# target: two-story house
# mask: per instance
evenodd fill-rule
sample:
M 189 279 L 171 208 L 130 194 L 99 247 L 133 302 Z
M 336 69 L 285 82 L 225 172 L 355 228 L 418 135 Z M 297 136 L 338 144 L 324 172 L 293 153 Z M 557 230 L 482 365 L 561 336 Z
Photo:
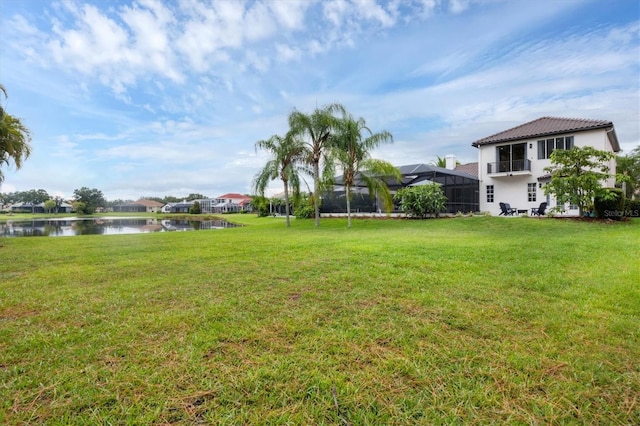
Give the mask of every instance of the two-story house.
M 545 200 L 550 208 L 556 206 L 555 198 L 544 194 L 543 186 L 551 176 L 543 169 L 551 165 L 550 156 L 554 150 L 576 147 L 592 146 L 596 149 L 617 153 L 621 150 L 612 121 L 553 117 L 543 117 L 475 141 L 471 144 L 478 149 L 478 171 L 481 211 L 488 211 L 495 215 L 500 214 L 499 202 L 509 203 L 512 208 L 529 211 Z M 615 158 L 609 164 L 611 176 L 603 185 L 613 187 L 615 183 Z M 577 206 L 565 206 L 567 215 L 578 215 Z

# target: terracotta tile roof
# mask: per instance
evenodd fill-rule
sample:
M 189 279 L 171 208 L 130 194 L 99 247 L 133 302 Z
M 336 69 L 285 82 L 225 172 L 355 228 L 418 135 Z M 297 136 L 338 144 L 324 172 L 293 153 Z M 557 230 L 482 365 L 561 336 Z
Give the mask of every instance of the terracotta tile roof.
M 215 198 L 220 199 L 237 199 L 246 200 L 246 199 L 250 200 L 252 198 L 245 195 L 236 193 L 228 193 Z
M 484 145 L 502 142 L 543 136 L 605 128 L 609 127 L 613 129 L 613 122 L 606 120 L 599 120 L 556 117 L 550 117 L 546 116 L 520 125 L 473 142 L 471 146 L 478 147 Z M 614 150 L 619 150 L 619 146 L 617 146 L 617 138 L 614 137 L 612 143 Z
M 471 162 L 473 163 L 461 164 L 456 166 L 454 170 L 472 175 L 476 177 L 478 177 L 478 162 Z
M 165 203 L 158 202 L 153 200 L 141 199 L 131 204 L 138 205 L 142 205 L 146 207 L 163 207 Z

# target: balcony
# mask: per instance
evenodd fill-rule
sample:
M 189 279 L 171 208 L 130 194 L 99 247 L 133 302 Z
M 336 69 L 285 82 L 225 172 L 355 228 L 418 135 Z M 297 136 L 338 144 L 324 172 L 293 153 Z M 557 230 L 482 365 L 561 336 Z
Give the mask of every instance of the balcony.
M 487 163 L 487 174 L 493 174 L 514 175 L 512 174 L 522 175 L 531 174 L 531 161 L 527 159 L 520 160 L 502 161 L 497 162 Z

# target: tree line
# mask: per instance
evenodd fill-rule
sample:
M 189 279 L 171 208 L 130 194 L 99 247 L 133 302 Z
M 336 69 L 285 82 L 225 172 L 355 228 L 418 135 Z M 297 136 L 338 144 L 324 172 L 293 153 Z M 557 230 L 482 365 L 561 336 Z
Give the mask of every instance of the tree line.
M 135 202 L 135 200 L 125 200 L 121 199 L 107 200 L 101 190 L 94 188 L 83 187 L 74 190 L 72 199 L 65 199 L 59 196 L 53 196 L 43 189 L 33 189 L 25 191 L 19 191 L 4 193 L 0 193 L 0 207 L 13 204 L 22 203 L 27 203 L 33 205 L 44 203 L 44 209 L 48 212 L 57 212 L 57 210 L 64 202 L 68 202 L 73 206 L 74 210 L 82 214 L 92 214 L 99 208 L 112 208 L 116 206 Z M 204 195 L 199 193 L 192 193 L 184 197 L 169 196 L 159 197 L 150 196 L 141 198 L 145 199 L 157 201 L 164 204 L 185 201 L 190 201 L 209 198 Z

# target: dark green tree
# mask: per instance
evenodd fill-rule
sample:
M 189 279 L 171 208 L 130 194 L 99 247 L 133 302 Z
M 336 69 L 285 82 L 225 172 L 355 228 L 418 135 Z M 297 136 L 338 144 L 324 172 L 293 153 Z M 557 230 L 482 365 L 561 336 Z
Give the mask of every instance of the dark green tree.
M 93 214 L 98 207 L 105 207 L 106 201 L 102 192 L 96 188 L 90 189 L 87 187 L 82 187 L 82 188 L 74 190 L 74 198 L 76 202 L 80 202 L 86 204 L 83 210 L 84 214 Z
M 200 214 L 201 212 L 201 207 L 199 202 L 197 201 L 195 201 L 191 207 L 189 209 L 189 213 L 192 214 Z
M 23 202 L 27 202 L 35 204 L 43 203 L 51 198 L 45 189 L 37 189 L 39 190 L 32 189 L 23 193 L 22 198 Z
M 205 199 L 207 198 L 205 195 L 197 193 L 190 193 L 186 198 L 187 201 L 199 200 L 200 199 Z

